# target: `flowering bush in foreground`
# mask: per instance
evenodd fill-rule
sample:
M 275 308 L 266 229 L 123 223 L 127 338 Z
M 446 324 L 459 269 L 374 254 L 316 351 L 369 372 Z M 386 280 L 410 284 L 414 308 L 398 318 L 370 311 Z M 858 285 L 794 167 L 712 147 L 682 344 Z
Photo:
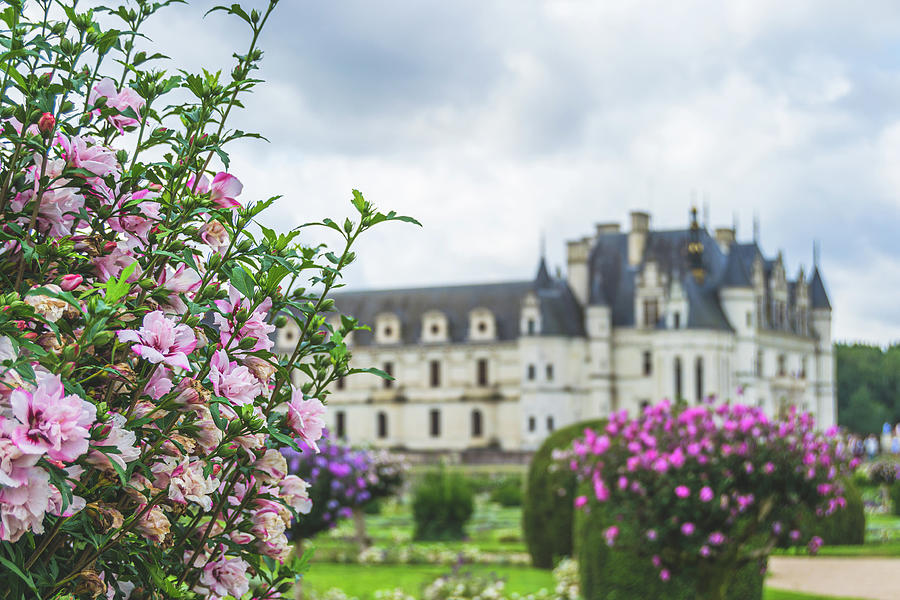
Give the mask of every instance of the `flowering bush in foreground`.
M 730 404 L 684 407 L 662 402 L 630 420 L 625 412 L 614 415 L 602 431 L 585 430 L 585 437 L 574 442 L 571 467 L 579 472 L 591 494 L 576 497 L 576 507 L 588 510 L 594 502 L 605 503 L 615 516 L 604 533 L 606 543 L 615 549 L 622 521 L 642 528 L 642 540 L 627 549 L 651 561 L 662 581 L 687 568 L 699 570 L 697 597 L 716 599 L 723 598 L 733 573 L 750 562 L 763 562 L 780 539 L 802 540 L 806 534 L 799 529 L 803 509 L 812 510 L 821 515 L 840 509 L 845 503 L 837 477 L 847 469 L 844 456 L 837 454 L 833 432 L 817 433 L 811 416 L 793 411 L 783 420 L 769 419 L 760 409 Z M 820 538 L 807 539 L 810 551 L 815 552 L 821 544 Z
M 327 323 L 328 294 L 354 256 L 350 248 L 361 233 L 381 221 L 412 219 L 379 213 L 356 191 L 352 199 L 359 221 L 317 223 L 340 235 L 344 247 L 334 252 L 298 243 L 299 229 L 281 235 L 259 224 L 258 216 L 275 201 L 245 202 L 239 178 L 229 172 L 225 144 L 253 135 L 226 127 L 227 117 L 258 81 L 250 77 L 262 54 L 256 42 L 278 0 L 248 13 L 237 4 L 213 8 L 242 20 L 250 28 L 250 44 L 230 74 L 145 71 L 140 66 L 163 56 L 137 49 L 142 23 L 173 0 L 143 1 L 111 9 L 82 10 L 77 1 L 10 0 L 0 12 L 3 70 L 0 76 L 0 364 L 0 560 L 5 599 L 67 597 L 276 598 L 291 587 L 299 562 L 282 569 L 290 550 L 284 532 L 296 516 L 311 510 L 305 482 L 289 474 L 279 449 L 300 439 L 314 452 L 322 430 L 326 385 L 350 371 L 344 336 L 358 327 L 351 317 Z M 288 317 L 298 324 L 301 339 L 288 357 L 274 354 L 271 335 Z M 164 96 L 176 88 L 186 100 L 174 104 Z

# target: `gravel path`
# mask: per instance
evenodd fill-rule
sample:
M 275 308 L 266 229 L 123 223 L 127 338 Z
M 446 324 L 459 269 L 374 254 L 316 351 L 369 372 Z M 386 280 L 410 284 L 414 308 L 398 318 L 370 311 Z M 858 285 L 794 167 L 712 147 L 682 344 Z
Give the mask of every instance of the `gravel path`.
M 871 600 L 900 600 L 900 558 L 852 557 L 770 557 L 766 585 L 779 589 L 833 596 L 843 596 Z

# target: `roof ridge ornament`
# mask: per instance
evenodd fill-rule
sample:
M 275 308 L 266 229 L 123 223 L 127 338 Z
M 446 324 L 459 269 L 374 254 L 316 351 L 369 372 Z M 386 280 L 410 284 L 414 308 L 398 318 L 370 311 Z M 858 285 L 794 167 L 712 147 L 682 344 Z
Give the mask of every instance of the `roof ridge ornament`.
M 705 277 L 705 271 L 703 265 L 703 252 L 704 248 L 700 236 L 700 226 L 697 219 L 697 207 L 693 205 L 690 212 L 691 216 L 691 222 L 687 250 L 689 267 L 698 284 L 703 284 Z

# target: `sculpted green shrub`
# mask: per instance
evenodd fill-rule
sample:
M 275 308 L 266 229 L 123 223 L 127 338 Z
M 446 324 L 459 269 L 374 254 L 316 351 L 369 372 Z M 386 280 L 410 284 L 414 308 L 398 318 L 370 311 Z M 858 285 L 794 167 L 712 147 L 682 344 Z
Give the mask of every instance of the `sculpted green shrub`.
M 576 510 L 574 532 L 575 554 L 578 562 L 583 600 L 630 600 L 637 599 L 696 600 L 696 578 L 703 574 L 690 570 L 674 575 L 669 581 L 662 581 L 653 565 L 642 560 L 639 555 L 619 547 L 615 548 L 608 545 L 605 532 L 615 523 L 620 528 L 617 542 L 624 546 L 639 542 L 642 532 L 626 522 L 617 521 L 609 507 L 599 503 L 593 503 L 589 510 Z M 727 600 L 758 600 L 762 598 L 764 576 L 760 569 L 762 565 L 757 563 L 745 566 L 733 574 L 733 582 L 726 596 Z
M 523 501 L 523 488 L 524 480 L 519 476 L 507 476 L 502 479 L 491 493 L 490 500 L 499 504 L 505 507 L 514 507 L 521 506 Z
M 591 420 L 561 428 L 549 436 L 535 453 L 528 470 L 523 508 L 523 527 L 525 539 L 534 567 L 549 569 L 561 558 L 571 556 L 573 551 L 573 542 L 572 538 L 576 476 L 567 465 L 554 458 L 554 453 L 564 452 L 572 446 L 572 441 L 584 435 L 585 428 L 598 429 L 606 425 L 606 420 Z
M 900 516 L 900 479 L 891 484 L 889 489 L 893 515 Z
M 850 478 L 843 480 L 844 497 L 847 505 L 830 515 L 818 517 L 811 513 L 809 515 L 810 522 L 809 527 L 813 534 L 819 536 L 826 545 L 861 545 L 865 542 L 866 523 L 863 498 L 859 489 Z
M 682 406 L 663 401 L 631 419 L 624 411 L 613 415 L 604 429 L 588 432 L 573 444 L 574 465 L 587 488 L 575 499 L 575 506 L 594 512 L 599 504 L 609 511 L 603 535 L 606 545 L 638 558 L 655 570 L 657 578 L 664 583 L 675 579 L 693 587 L 692 597 L 714 600 L 728 599 L 736 583 L 734 575 L 746 567 L 762 565 L 779 540 L 808 541 L 809 550 L 814 553 L 824 542 L 801 521 L 805 511 L 826 516 L 847 505 L 839 475 L 848 474 L 848 458 L 838 446 L 835 427 L 824 433 L 816 430 L 812 416 L 792 410 L 773 420 L 757 407 L 729 403 Z M 641 528 L 628 538 L 620 538 L 623 529 Z
M 474 495 L 465 477 L 457 472 L 452 472 L 442 466 L 440 469 L 426 473 L 414 491 L 412 506 L 415 525 L 414 536 L 415 540 L 449 540 L 462 539 L 465 534 L 464 528 L 474 512 Z

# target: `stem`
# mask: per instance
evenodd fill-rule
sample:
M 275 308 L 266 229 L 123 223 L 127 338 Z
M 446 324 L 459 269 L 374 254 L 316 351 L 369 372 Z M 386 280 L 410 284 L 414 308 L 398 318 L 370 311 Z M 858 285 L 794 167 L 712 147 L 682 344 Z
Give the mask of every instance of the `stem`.
M 289 374 L 293 369 L 293 366 L 299 357 L 303 342 L 309 331 L 309 327 L 312 321 L 312 315 L 306 319 L 300 335 L 298 343 L 293 352 L 286 366 L 286 370 Z M 335 268 L 335 271 L 340 271 L 344 264 L 349 253 L 350 249 L 358 236 L 364 229 L 364 217 L 362 217 L 353 234 L 346 238 L 347 240 L 344 250 Z M 322 292 L 314 307 L 314 313 L 317 315 L 321 307 L 336 278 L 335 274 L 329 274 Z M 273 388 L 267 408 L 267 414 L 272 408 L 272 404 L 281 388 L 286 380 L 283 375 L 279 375 Z
M 50 532 L 43 537 L 40 545 L 36 548 L 34 552 L 24 565 L 24 570 L 27 571 L 41 555 L 60 530 L 61 526 L 69 517 L 59 517 Z
M 89 564 L 101 555 L 105 551 L 119 542 L 127 532 L 134 528 L 141 518 L 151 510 L 164 496 L 166 492 L 160 492 L 136 514 L 133 520 L 129 523 L 121 528 L 117 534 L 99 548 L 78 562 L 76 567 L 69 572 L 67 576 L 59 580 L 49 593 L 44 596 L 43 600 L 49 600 L 57 590 L 61 589 L 64 585 L 73 579 Z

